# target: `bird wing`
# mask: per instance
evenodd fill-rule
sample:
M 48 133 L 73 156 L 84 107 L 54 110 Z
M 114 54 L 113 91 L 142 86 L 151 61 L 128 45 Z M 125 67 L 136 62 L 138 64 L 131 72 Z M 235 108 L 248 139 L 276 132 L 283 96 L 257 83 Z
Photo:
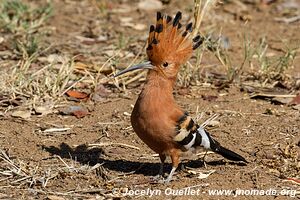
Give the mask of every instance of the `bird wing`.
M 192 118 L 187 114 L 189 113 L 183 113 L 185 114 L 181 116 L 177 122 L 177 126 L 176 129 L 177 133 L 174 138 L 174 141 L 178 143 L 180 145 L 186 150 L 190 150 L 192 148 L 198 147 L 202 147 L 206 149 L 211 150 L 217 153 L 230 160 L 248 162 L 243 157 L 236 153 L 220 145 L 220 143 L 211 137 L 211 136 L 205 129 L 194 122 Z
M 199 127 L 188 114 L 186 111 L 178 120 L 177 122 L 176 131 L 177 134 L 175 135 L 174 140 L 175 141 L 181 145 L 187 150 L 191 149 L 190 148 L 201 144 L 201 141 L 199 140 L 203 139 L 197 134 L 197 130 Z

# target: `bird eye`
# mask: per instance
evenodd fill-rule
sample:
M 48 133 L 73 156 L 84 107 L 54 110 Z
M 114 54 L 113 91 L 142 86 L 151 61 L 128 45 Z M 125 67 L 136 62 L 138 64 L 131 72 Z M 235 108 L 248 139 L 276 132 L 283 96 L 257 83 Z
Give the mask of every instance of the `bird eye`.
M 169 65 L 168 62 L 166 62 L 162 64 L 164 65 L 162 66 L 167 67 Z

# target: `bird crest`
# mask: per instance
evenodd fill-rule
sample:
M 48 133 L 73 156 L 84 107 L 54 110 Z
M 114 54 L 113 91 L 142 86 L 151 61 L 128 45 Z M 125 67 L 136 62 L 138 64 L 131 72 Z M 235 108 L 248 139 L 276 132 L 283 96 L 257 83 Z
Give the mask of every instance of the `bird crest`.
M 172 17 L 166 15 L 162 15 L 161 12 L 157 12 L 157 18 L 156 25 L 150 25 L 150 31 L 149 36 L 147 41 L 148 45 L 146 49 L 149 61 L 140 64 L 134 65 L 115 74 L 114 77 L 117 77 L 128 72 L 140 69 L 149 69 L 153 72 L 157 72 L 165 78 L 172 80 L 173 84 L 179 70 L 180 65 L 184 63 L 191 57 L 193 50 L 197 49 L 203 42 L 204 38 L 198 35 L 192 39 L 193 24 L 191 23 L 187 24 L 184 29 L 180 21 L 182 17 L 181 11 L 177 13 L 172 21 Z
M 166 15 L 162 15 L 161 12 L 157 12 L 157 18 L 156 25 L 151 25 L 148 40 L 147 54 L 149 59 L 153 65 L 162 65 L 166 68 L 167 63 L 166 61 L 170 60 L 174 63 L 179 65 L 186 62 L 191 56 L 193 50 L 197 49 L 202 43 L 203 39 L 198 35 L 192 39 L 192 34 L 191 34 L 193 30 L 192 23 L 188 23 L 184 28 L 180 22 L 182 16 L 181 12 L 177 12 L 173 20 L 170 16 Z

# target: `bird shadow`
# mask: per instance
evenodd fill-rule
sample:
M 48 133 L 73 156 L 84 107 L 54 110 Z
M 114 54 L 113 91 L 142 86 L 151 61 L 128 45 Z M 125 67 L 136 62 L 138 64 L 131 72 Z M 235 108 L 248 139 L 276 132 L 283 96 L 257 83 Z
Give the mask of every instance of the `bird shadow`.
M 123 159 L 114 160 L 110 160 L 102 157 L 106 154 L 103 149 L 98 147 L 90 148 L 85 144 L 83 144 L 73 148 L 65 143 L 61 143 L 58 147 L 54 146 L 49 146 L 41 145 L 42 149 L 46 151 L 52 155 L 56 155 L 64 158 L 71 159 L 81 164 L 93 166 L 99 163 L 106 169 L 123 173 L 127 173 L 142 174 L 146 176 L 153 176 L 157 175 L 160 167 L 160 162 L 154 163 L 141 161 L 131 161 Z M 192 168 L 199 168 L 204 166 L 203 160 L 192 160 L 184 163 L 184 166 Z M 206 162 L 207 165 L 215 166 L 222 165 L 229 163 L 222 160 L 217 160 L 219 161 L 214 161 Z M 171 164 L 166 164 L 164 167 L 164 171 L 169 172 L 172 168 Z M 238 164 L 233 162 L 230 164 Z
M 73 148 L 66 143 L 62 143 L 58 146 L 47 146 L 43 145 L 41 146 L 44 151 L 46 151 L 52 155 L 56 155 L 64 158 L 71 159 L 81 164 L 93 166 L 99 163 L 106 169 L 123 173 L 127 173 L 142 174 L 146 176 L 154 176 L 158 173 L 160 166 L 160 162 L 154 163 L 147 162 L 131 161 L 123 159 L 111 160 L 104 158 L 105 152 L 103 149 L 98 147 L 90 148 L 85 144 L 83 144 Z

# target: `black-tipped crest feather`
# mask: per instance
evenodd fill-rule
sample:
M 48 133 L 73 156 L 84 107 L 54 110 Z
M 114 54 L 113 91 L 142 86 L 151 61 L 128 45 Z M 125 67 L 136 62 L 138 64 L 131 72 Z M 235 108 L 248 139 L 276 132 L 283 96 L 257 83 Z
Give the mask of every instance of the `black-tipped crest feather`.
M 157 12 L 157 21 L 159 21 L 162 17 L 162 16 L 161 12 Z
M 198 34 L 197 36 L 193 38 L 193 42 L 198 42 L 201 38 L 200 34 L 199 36 Z
M 190 32 L 192 31 L 192 23 L 187 24 L 182 32 L 182 24 L 179 22 L 182 18 L 182 14 L 179 10 L 173 18 L 167 15 L 162 14 L 161 12 L 157 12 L 157 18 L 156 25 L 150 27 L 150 31 L 149 35 L 148 40 L 147 54 L 149 59 L 153 64 L 157 64 L 161 65 L 165 62 L 165 58 L 171 56 L 172 61 L 177 64 L 184 63 L 191 55 L 193 50 L 193 46 L 198 45 L 193 43 Z
M 182 37 L 186 37 L 188 33 L 186 30 L 184 33 L 183 31 Z
M 159 42 L 155 37 L 152 41 L 152 44 L 156 44 L 155 45 L 159 43 Z
M 177 26 L 177 29 L 180 29 L 182 26 L 183 25 L 179 22 Z
M 166 22 L 169 23 L 172 19 L 172 17 L 168 15 L 166 19 Z
M 154 31 L 155 29 L 154 25 L 151 25 L 150 28 L 149 33 L 150 31 L 150 33 Z
M 200 41 L 199 41 L 193 45 L 193 50 L 197 49 L 203 42 L 201 39 Z
M 192 32 L 193 28 L 192 27 L 192 22 L 190 23 L 186 26 L 186 31 Z
M 174 27 L 177 26 L 182 17 L 182 13 L 181 12 L 177 12 L 177 13 L 173 21 L 173 25 Z
M 160 33 L 163 31 L 163 24 L 158 24 L 156 27 L 155 32 Z

